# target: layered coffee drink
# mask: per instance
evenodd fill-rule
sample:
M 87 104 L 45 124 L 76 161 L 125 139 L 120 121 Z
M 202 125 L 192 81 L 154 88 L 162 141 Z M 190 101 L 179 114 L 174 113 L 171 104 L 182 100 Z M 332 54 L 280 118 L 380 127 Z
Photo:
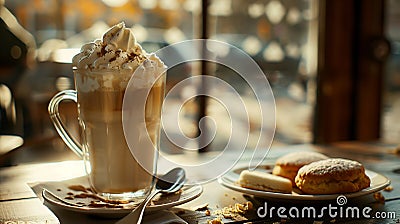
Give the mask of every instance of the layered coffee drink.
M 122 119 L 122 104 L 126 86 L 116 86 L 111 89 L 101 88 L 91 91 L 86 91 L 82 88 L 88 80 L 97 80 L 99 84 L 104 77 L 114 76 L 115 81 L 126 75 L 128 79 L 132 74 L 115 74 L 111 71 L 95 72 L 91 72 L 76 70 L 74 75 L 77 82 L 79 113 L 79 120 L 82 132 L 82 138 L 84 143 L 83 148 L 87 153 L 89 164 L 91 184 L 97 192 L 111 192 L 116 193 L 133 192 L 150 186 L 152 179 L 152 174 L 145 170 L 134 158 L 125 140 Z M 147 98 L 145 110 L 145 120 L 147 132 L 155 148 L 159 140 L 159 130 L 162 104 L 164 92 L 164 82 L 161 78 L 151 89 L 148 95 L 146 89 L 138 89 L 133 95 L 140 97 Z M 154 155 L 150 149 L 148 149 L 148 158 L 151 163 L 154 159 Z
M 126 28 L 124 24 L 120 23 L 112 28 L 104 34 L 103 39 L 84 45 L 79 53 L 73 59 L 79 118 L 82 134 L 82 148 L 87 170 L 92 188 L 95 192 L 107 195 L 127 194 L 142 195 L 150 189 L 155 171 L 156 151 L 159 142 L 161 109 L 164 95 L 165 83 L 165 65 L 153 54 L 146 53 L 136 41 L 130 30 Z M 129 126 L 133 128 L 131 132 L 135 148 L 141 150 L 145 156 L 139 161 L 134 157 L 125 137 L 123 123 L 123 105 L 124 97 L 129 90 L 130 104 L 139 106 L 129 113 Z M 145 99 L 145 105 L 142 109 L 139 103 Z M 144 135 L 151 139 L 150 144 L 145 141 Z M 144 112 L 144 122 L 140 115 Z M 134 83 L 128 88 L 130 80 Z M 142 166 L 147 163 L 147 167 Z M 131 80 L 134 75 L 135 79 Z

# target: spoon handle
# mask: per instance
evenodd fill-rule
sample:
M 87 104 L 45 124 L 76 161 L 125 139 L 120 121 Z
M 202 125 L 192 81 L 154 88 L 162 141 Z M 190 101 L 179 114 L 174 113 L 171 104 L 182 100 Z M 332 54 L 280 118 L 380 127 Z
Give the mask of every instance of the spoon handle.
M 117 222 L 116 224 L 130 224 L 134 223 L 135 224 L 140 224 L 143 218 L 143 216 L 145 208 L 154 196 L 161 192 L 161 191 L 162 190 L 156 189 L 150 193 L 137 207 L 126 216 L 122 219 Z
M 134 211 L 140 214 L 139 215 L 139 216 L 136 223 L 139 224 L 140 224 L 143 218 L 145 208 L 147 205 L 151 200 L 151 199 L 159 193 L 161 192 L 161 191 L 157 189 L 150 193 L 150 195 L 145 199 L 144 203 L 142 203 L 138 206 L 137 211 Z

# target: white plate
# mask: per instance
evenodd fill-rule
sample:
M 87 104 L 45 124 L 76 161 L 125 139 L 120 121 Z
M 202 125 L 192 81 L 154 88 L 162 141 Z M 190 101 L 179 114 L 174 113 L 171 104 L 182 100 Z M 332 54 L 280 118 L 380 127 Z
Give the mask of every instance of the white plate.
M 292 194 L 284 193 L 279 193 L 263 191 L 255 190 L 241 187 L 236 183 L 239 177 L 241 171 L 248 168 L 235 168 L 227 173 L 227 174 L 218 179 L 219 183 L 226 187 L 236 191 L 264 198 L 286 199 L 289 200 L 334 200 L 341 194 L 317 195 L 299 194 L 300 191 L 293 191 Z M 351 198 L 358 197 L 374 193 L 385 188 L 390 184 L 390 180 L 384 176 L 378 173 L 366 169 L 366 175 L 371 179 L 371 183 L 369 187 L 358 192 L 352 193 L 344 194 L 347 198 Z M 263 167 L 257 169 L 259 170 L 263 170 L 263 172 L 268 172 L 269 169 L 272 169 L 273 165 L 267 165 Z M 267 167 L 268 169 L 264 169 Z
M 122 217 L 128 214 L 133 208 L 97 208 L 86 206 L 76 206 L 64 203 L 59 200 L 53 196 L 45 190 L 43 190 L 42 195 L 46 202 L 54 206 L 64 209 L 80 213 L 112 218 Z M 149 213 L 173 207 L 179 205 L 183 204 L 196 198 L 200 196 L 203 190 L 202 185 L 196 185 L 192 186 L 184 186 L 180 194 L 170 196 L 166 196 L 161 199 L 156 197 L 157 201 L 153 198 L 153 203 L 149 204 L 146 209 L 146 212 L 150 212 Z M 70 202 L 74 203 L 75 199 Z M 56 193 L 55 191 L 51 193 Z

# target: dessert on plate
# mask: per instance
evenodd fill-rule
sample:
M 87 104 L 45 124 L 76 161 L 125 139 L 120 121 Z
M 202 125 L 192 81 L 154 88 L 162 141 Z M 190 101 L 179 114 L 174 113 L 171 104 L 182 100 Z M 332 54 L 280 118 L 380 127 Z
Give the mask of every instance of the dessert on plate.
M 239 185 L 243 187 L 256 190 L 276 192 L 287 193 L 292 193 L 292 184 L 289 179 L 278 176 L 264 172 L 260 171 L 255 171 L 243 170 L 240 175 L 238 182 Z
M 339 158 L 332 158 L 311 163 L 300 168 L 295 179 L 296 185 L 301 191 L 307 194 L 325 194 L 348 193 L 357 192 L 370 186 L 370 179 L 365 173 L 365 168 L 361 163 L 351 160 Z
M 291 180 L 293 186 L 296 186 L 295 182 L 295 178 L 299 169 L 303 166 L 319 160 L 328 159 L 328 157 L 327 156 L 317 152 L 295 152 L 284 155 L 276 160 L 275 165 L 272 172 L 275 175 L 281 176 L 287 178 Z

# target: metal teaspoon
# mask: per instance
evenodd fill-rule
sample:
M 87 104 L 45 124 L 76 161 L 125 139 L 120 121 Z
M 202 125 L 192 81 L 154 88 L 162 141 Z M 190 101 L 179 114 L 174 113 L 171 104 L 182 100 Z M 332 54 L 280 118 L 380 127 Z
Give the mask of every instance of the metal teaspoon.
M 160 193 L 173 193 L 179 190 L 183 186 L 186 177 L 185 172 L 182 168 L 175 168 L 170 171 L 157 179 L 157 184 L 156 182 L 155 190 L 150 193 L 139 205 L 126 216 L 115 224 L 132 224 L 130 223 L 140 224 L 143 218 L 144 211 L 146 206 L 151 200 L 155 196 Z

